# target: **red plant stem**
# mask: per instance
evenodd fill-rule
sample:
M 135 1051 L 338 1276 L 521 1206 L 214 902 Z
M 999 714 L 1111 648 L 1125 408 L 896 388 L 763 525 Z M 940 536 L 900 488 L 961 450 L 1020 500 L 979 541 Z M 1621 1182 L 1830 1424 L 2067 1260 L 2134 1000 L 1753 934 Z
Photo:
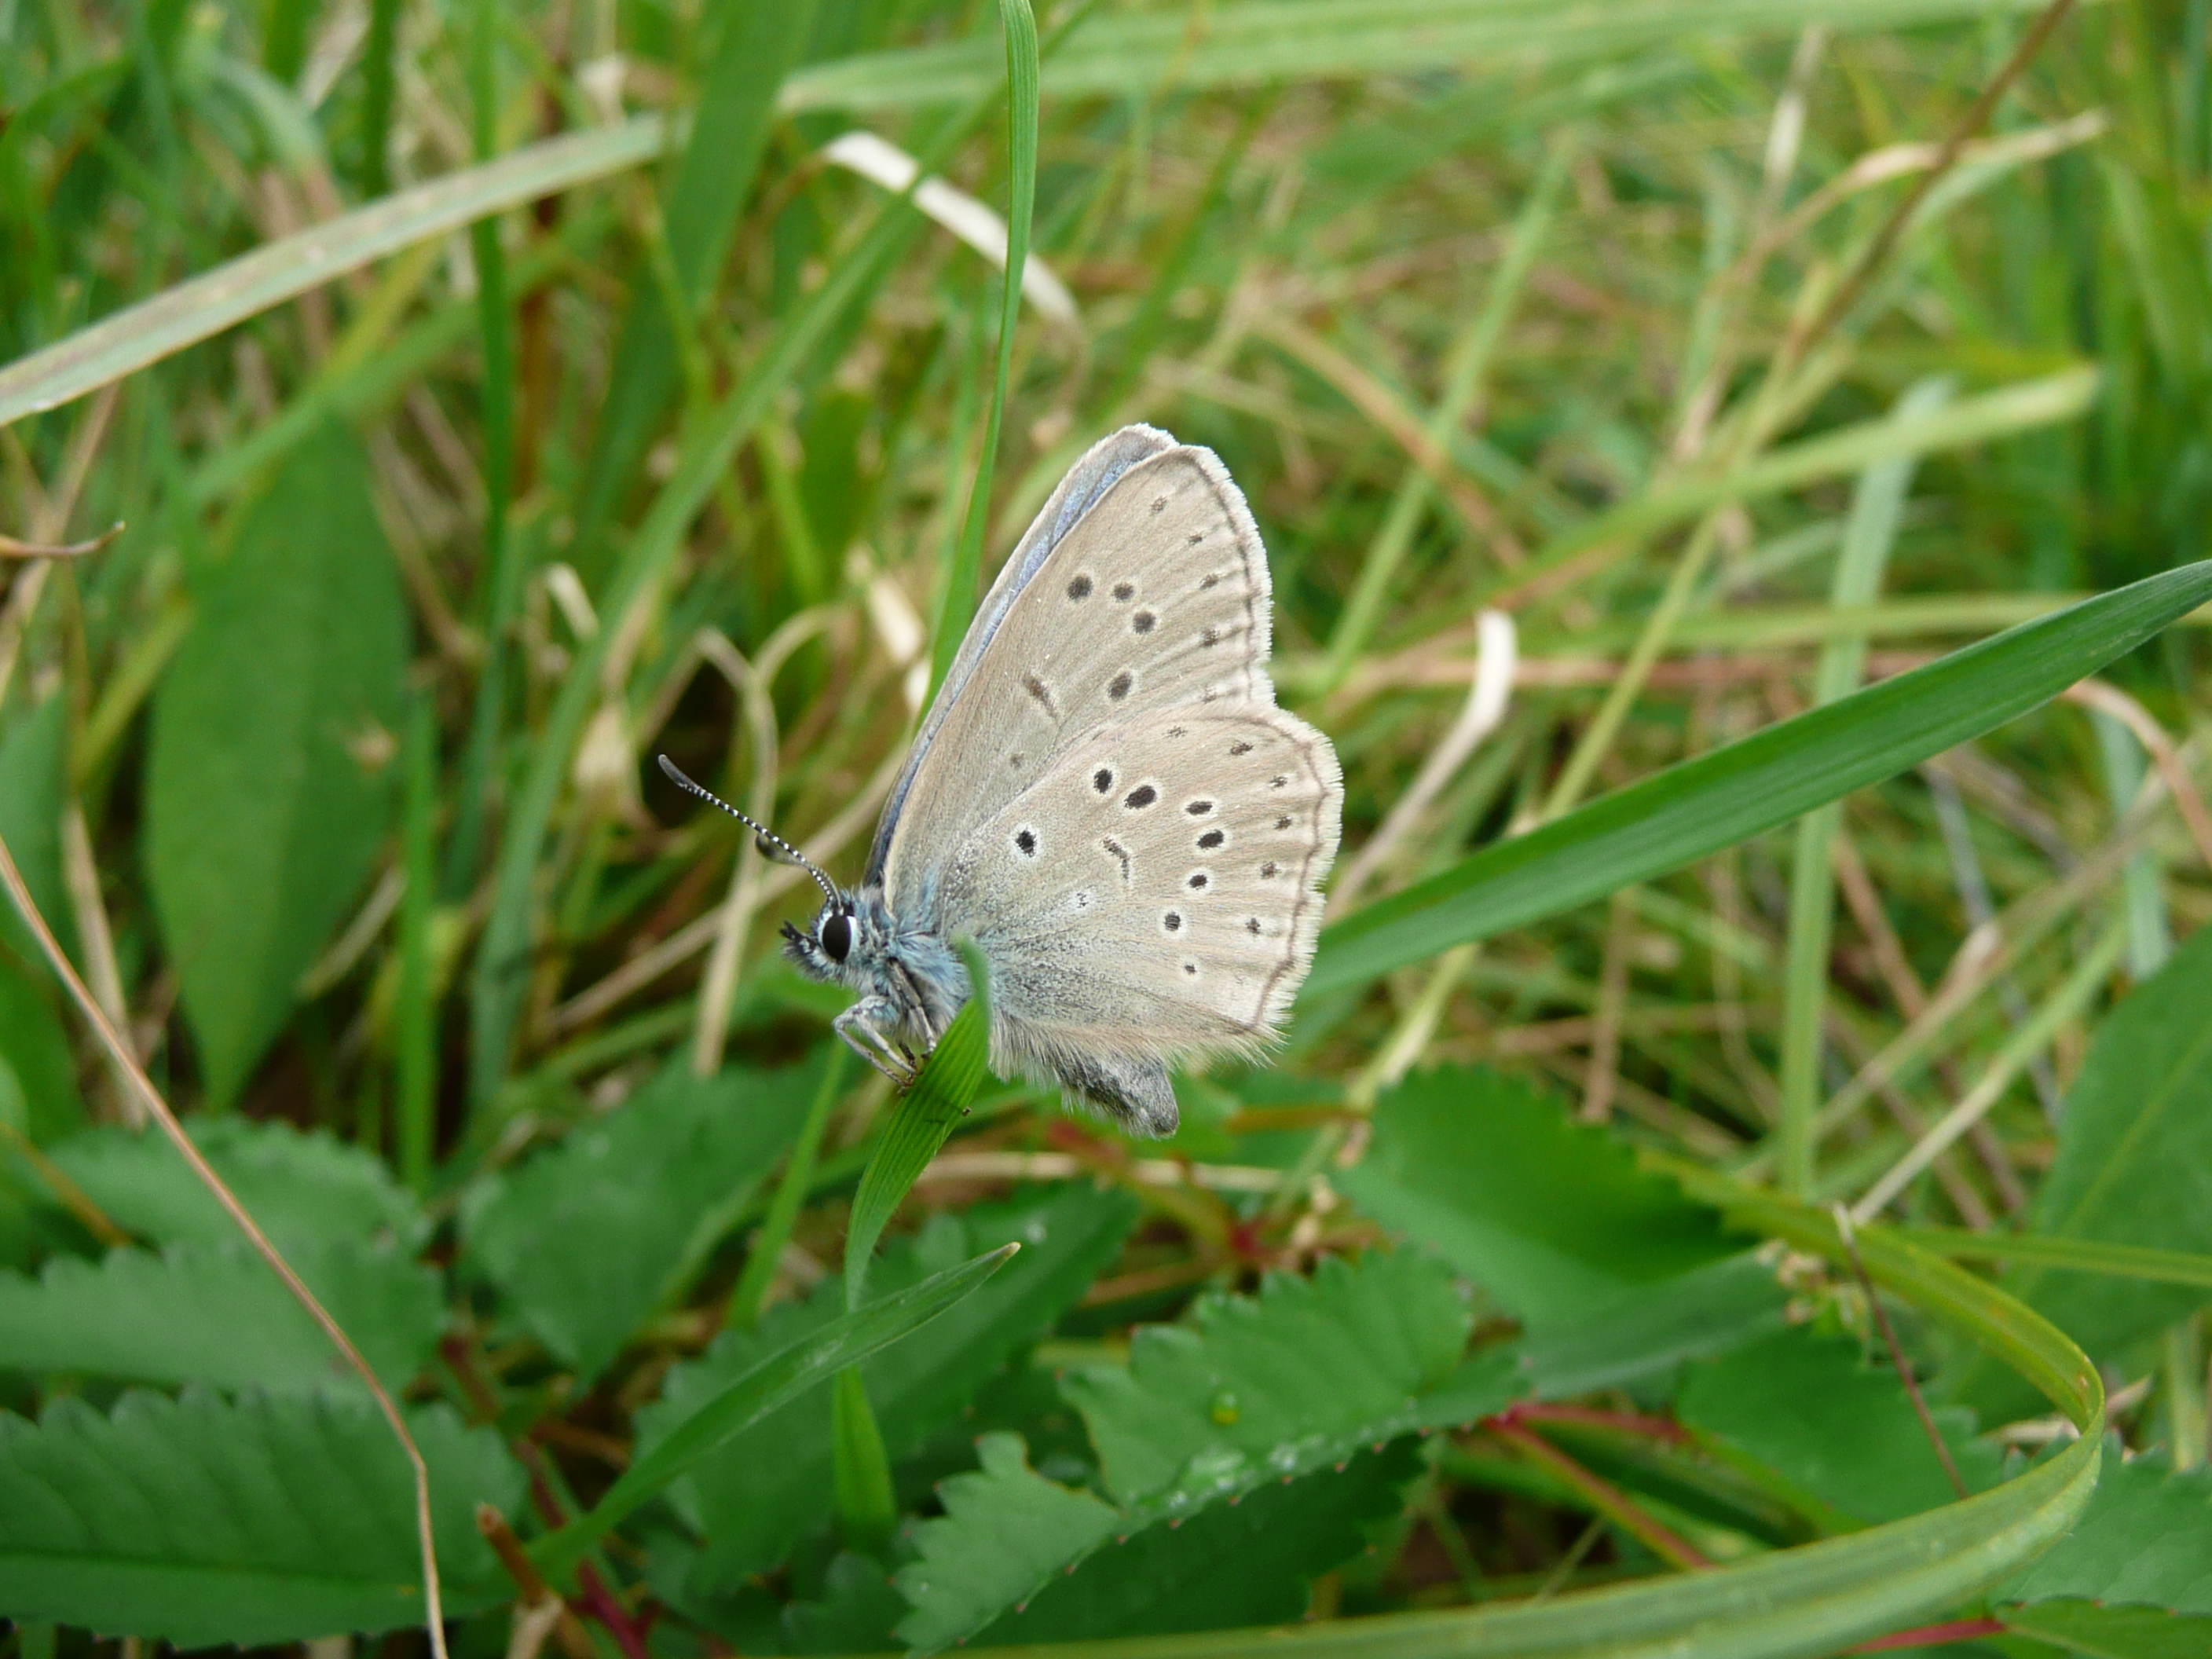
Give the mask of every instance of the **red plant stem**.
M 589 1562 L 583 1562 L 576 1569 L 580 1594 L 577 1599 L 595 1620 L 604 1625 L 628 1659 L 652 1659 L 644 1635 Z
M 1686 1571 L 1709 1569 L 1713 1564 L 1698 1550 L 1634 1504 L 1626 1494 L 1521 1423 L 1506 1416 L 1485 1419 L 1490 1430 L 1575 1489 L 1599 1513 L 1629 1533 L 1670 1565 Z
M 1984 1618 L 1953 1621 L 1898 1632 L 1870 1639 L 1844 1650 L 1849 1653 L 1877 1652 L 2006 1633 L 2008 1627 L 1997 1620 Z
M 1594 1407 L 1528 1401 L 1519 1402 L 1496 1414 L 1490 1421 L 1535 1422 L 1548 1421 L 1612 1430 L 1624 1433 L 1686 1444 L 1692 1439 L 1686 1429 L 1669 1419 L 1638 1413 L 1613 1412 Z

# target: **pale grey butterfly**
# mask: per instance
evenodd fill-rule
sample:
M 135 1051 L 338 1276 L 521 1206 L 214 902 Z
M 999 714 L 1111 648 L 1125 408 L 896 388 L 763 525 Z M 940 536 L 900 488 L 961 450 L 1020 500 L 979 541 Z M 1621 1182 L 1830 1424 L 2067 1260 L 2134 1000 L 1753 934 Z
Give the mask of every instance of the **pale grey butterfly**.
M 661 762 L 672 779 L 755 828 L 765 850 L 806 866 L 826 896 L 811 932 L 785 925 L 787 956 L 802 971 L 859 994 L 834 1026 L 853 1049 L 902 1085 L 946 1029 L 970 988 L 954 940 L 973 939 L 992 974 L 991 1062 L 1096 1107 L 1140 1135 L 1171 1134 L 1179 1121 L 1170 1066 L 1212 1053 L 1253 1055 L 1274 1037 L 1311 961 L 1324 908 L 1321 887 L 1339 845 L 1342 776 L 1328 738 L 1276 705 L 1269 676 L 1271 584 L 1265 550 L 1243 496 L 1214 453 L 1139 424 L 1097 443 L 1062 480 L 993 584 L 927 714 L 880 820 L 861 884 L 845 890 L 778 838 Z

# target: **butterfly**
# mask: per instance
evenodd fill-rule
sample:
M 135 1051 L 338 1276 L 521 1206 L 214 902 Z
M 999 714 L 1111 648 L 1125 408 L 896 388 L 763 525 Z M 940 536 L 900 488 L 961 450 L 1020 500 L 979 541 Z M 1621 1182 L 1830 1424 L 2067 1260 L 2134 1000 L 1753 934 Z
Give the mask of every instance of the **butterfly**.
M 860 884 L 843 889 L 786 842 L 660 761 L 672 780 L 747 823 L 768 853 L 806 867 L 826 900 L 811 930 L 785 925 L 786 954 L 801 971 L 858 994 L 833 1027 L 856 1052 L 903 1085 L 970 994 L 955 940 L 973 939 L 990 969 L 993 1068 L 1060 1089 L 1142 1136 L 1172 1134 L 1179 1120 L 1170 1068 L 1205 1054 L 1255 1055 L 1273 1041 L 1311 963 L 1340 826 L 1342 774 L 1328 737 L 1276 705 L 1269 676 L 1271 582 L 1265 550 L 1243 498 L 1216 454 L 1135 424 L 1098 442 L 1073 466 L 1005 563 L 938 690 L 883 812 Z

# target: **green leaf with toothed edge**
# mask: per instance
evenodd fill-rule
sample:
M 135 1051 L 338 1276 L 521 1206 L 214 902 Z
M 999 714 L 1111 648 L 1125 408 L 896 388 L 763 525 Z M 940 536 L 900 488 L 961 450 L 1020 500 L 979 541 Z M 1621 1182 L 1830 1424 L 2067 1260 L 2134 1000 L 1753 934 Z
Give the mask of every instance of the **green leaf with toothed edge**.
M 1061 1394 L 1082 1415 L 1099 1457 L 1105 1498 L 1070 1491 L 1028 1471 L 1018 1441 L 999 1446 L 945 1520 L 925 1528 L 927 1564 L 900 1577 L 916 1612 L 901 1634 L 927 1647 L 969 1638 L 1082 1564 L 1109 1539 L 1181 1527 L 1217 1505 L 1331 1468 L 1414 1431 L 1468 1423 L 1504 1407 L 1522 1388 L 1510 1353 L 1490 1353 L 1462 1362 L 1473 1318 L 1445 1264 L 1411 1251 L 1373 1251 L 1358 1263 L 1325 1258 L 1311 1279 L 1272 1275 L 1256 1297 L 1207 1297 L 1185 1324 L 1143 1328 L 1133 1339 L 1128 1368 L 1092 1367 L 1062 1379 Z
M 1745 840 L 1867 785 L 1881 781 L 2034 708 L 2149 639 L 2212 595 L 2212 561 L 2165 572 L 1999 635 L 1620 789 L 1524 836 L 1486 848 L 1440 874 L 1389 896 L 1326 928 L 1300 1000 L 1305 1005 L 1448 948 L 1539 921 Z
M 103 1414 L 74 1396 L 52 1401 L 36 1423 L 0 1412 L 0 1618 L 54 1620 L 197 1648 L 230 1644 L 254 1646 L 347 1632 L 377 1633 L 420 1624 L 422 1613 L 412 1474 L 387 1423 L 366 1398 L 221 1396 L 190 1389 L 179 1400 L 133 1390 Z M 514 1588 L 472 1522 L 480 1501 L 513 1513 L 522 1497 L 523 1473 L 489 1428 L 466 1428 L 446 1406 L 410 1410 L 408 1425 L 428 1468 L 445 1613 L 455 1616 L 513 1599 Z
M 1705 1571 L 1516 1603 L 1330 1621 L 1268 1631 L 1264 1645 L 1285 1659 L 1818 1659 L 1869 1638 L 1931 1621 L 2003 1582 L 2063 1537 L 2081 1516 L 2096 1484 L 2103 1419 L 2102 1385 L 2084 1356 L 2055 1327 L 1998 1290 L 1870 1225 L 1858 1235 L 1867 1270 L 1880 1284 L 1958 1331 L 1999 1352 L 2085 1431 L 2085 1437 L 2004 1486 L 1905 1520 Z M 1846 1266 L 1832 1220 L 1819 1212 L 1671 1159 L 1666 1165 L 1696 1197 L 1723 1208 L 1742 1224 Z M 1244 1630 L 1086 1644 L 1085 1659 L 1225 1659 L 1253 1650 L 1256 1633 Z

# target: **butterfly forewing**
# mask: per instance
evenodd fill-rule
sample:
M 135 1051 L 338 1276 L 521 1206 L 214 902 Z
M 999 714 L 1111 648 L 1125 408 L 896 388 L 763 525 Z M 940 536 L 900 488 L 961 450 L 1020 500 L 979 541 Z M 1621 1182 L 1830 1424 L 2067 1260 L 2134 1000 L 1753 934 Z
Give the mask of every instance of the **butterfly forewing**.
M 1086 1044 L 1167 1057 L 1212 1048 L 1251 1048 L 1273 1035 L 1310 961 L 1322 907 L 1318 888 L 1338 846 L 1342 785 L 1333 749 L 1314 727 L 1270 705 L 1193 706 L 1155 711 L 1089 732 L 1070 744 L 1045 774 L 968 836 L 944 867 L 939 900 L 948 933 L 973 936 L 994 963 L 994 1004 L 1018 1062 L 1024 1045 L 1039 1053 Z
M 934 851 L 949 848 L 1060 766 L 1065 751 L 1104 726 L 1164 708 L 1271 706 L 1269 587 L 1265 553 L 1240 493 L 1210 451 L 1176 447 L 1129 465 L 1062 534 L 1015 594 L 962 681 L 947 680 L 948 702 L 932 714 L 929 745 L 915 765 L 886 849 L 882 876 L 892 911 L 904 921 L 943 932 L 951 923 L 932 890 L 942 872 Z

